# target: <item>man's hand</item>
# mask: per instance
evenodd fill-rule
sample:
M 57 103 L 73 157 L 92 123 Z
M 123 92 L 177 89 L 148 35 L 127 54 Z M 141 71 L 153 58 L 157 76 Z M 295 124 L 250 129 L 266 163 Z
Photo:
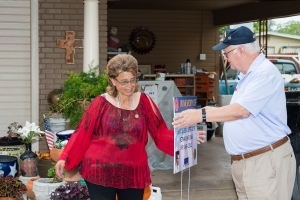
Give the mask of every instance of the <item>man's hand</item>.
M 190 109 L 183 111 L 175 116 L 173 119 L 174 120 L 172 124 L 174 127 L 175 128 L 181 128 L 202 122 L 202 118 L 201 109 Z

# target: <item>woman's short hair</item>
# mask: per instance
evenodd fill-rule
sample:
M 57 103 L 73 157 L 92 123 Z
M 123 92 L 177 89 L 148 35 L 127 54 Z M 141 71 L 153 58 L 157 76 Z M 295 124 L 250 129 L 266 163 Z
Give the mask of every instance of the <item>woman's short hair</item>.
M 108 78 L 115 79 L 120 73 L 125 72 L 131 72 L 133 76 L 134 76 L 137 78 L 138 67 L 138 63 L 136 59 L 131 55 L 123 54 L 119 54 L 110 59 L 107 65 L 107 70 Z M 116 88 L 109 79 L 108 83 L 109 81 L 107 88 L 106 87 L 106 92 L 113 97 L 116 97 L 118 92 Z M 138 90 L 139 85 L 137 83 L 135 87 L 135 92 L 139 91 Z

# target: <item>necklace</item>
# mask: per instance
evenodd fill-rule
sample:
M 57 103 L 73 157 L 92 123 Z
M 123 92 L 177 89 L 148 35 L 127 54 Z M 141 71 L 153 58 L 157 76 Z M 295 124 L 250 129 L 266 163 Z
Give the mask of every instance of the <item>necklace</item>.
M 121 108 L 120 105 L 119 98 L 117 94 L 115 101 L 116 99 L 116 107 Z M 133 94 L 132 93 L 131 99 L 131 103 L 130 110 L 133 110 L 134 100 Z
M 132 93 L 131 99 L 131 103 L 130 110 L 133 110 L 134 104 L 134 97 Z M 116 99 L 116 107 L 119 108 L 120 108 L 120 104 L 118 95 L 117 94 L 115 101 Z M 137 114 L 136 113 L 134 117 L 137 119 L 139 118 L 139 115 Z M 125 119 L 123 117 L 123 121 L 127 121 L 128 119 L 129 118 Z M 121 115 L 121 111 L 119 109 L 119 111 Z

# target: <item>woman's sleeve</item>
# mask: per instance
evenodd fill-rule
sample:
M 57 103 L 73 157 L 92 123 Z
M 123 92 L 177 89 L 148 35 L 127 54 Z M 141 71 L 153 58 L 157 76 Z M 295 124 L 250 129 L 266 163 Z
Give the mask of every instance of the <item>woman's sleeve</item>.
M 146 108 L 147 112 L 147 119 L 148 117 L 147 124 L 147 129 L 158 149 L 166 153 L 171 156 L 174 156 L 174 131 L 169 129 L 168 128 L 157 106 L 147 94 L 145 94 L 147 97 L 145 101 Z
M 100 123 L 98 120 L 101 118 L 99 115 L 101 112 L 101 106 L 103 99 L 103 97 L 96 97 L 90 104 L 86 110 L 80 122 L 74 132 L 70 138 L 61 155 L 59 159 L 62 160 L 66 160 L 65 167 L 67 170 L 71 170 L 78 166 L 79 164 L 82 160 L 84 155 L 90 144 L 93 131 L 98 130 L 97 126 L 98 127 Z

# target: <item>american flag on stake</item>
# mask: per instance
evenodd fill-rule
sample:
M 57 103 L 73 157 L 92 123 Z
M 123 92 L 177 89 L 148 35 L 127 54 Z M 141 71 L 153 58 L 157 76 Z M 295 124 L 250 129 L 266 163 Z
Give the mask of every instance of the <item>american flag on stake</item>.
M 51 130 L 50 126 L 48 122 L 48 120 L 45 116 L 44 114 L 44 120 L 45 130 L 45 134 L 47 142 L 49 149 L 50 150 L 52 150 L 54 143 L 54 134 Z

